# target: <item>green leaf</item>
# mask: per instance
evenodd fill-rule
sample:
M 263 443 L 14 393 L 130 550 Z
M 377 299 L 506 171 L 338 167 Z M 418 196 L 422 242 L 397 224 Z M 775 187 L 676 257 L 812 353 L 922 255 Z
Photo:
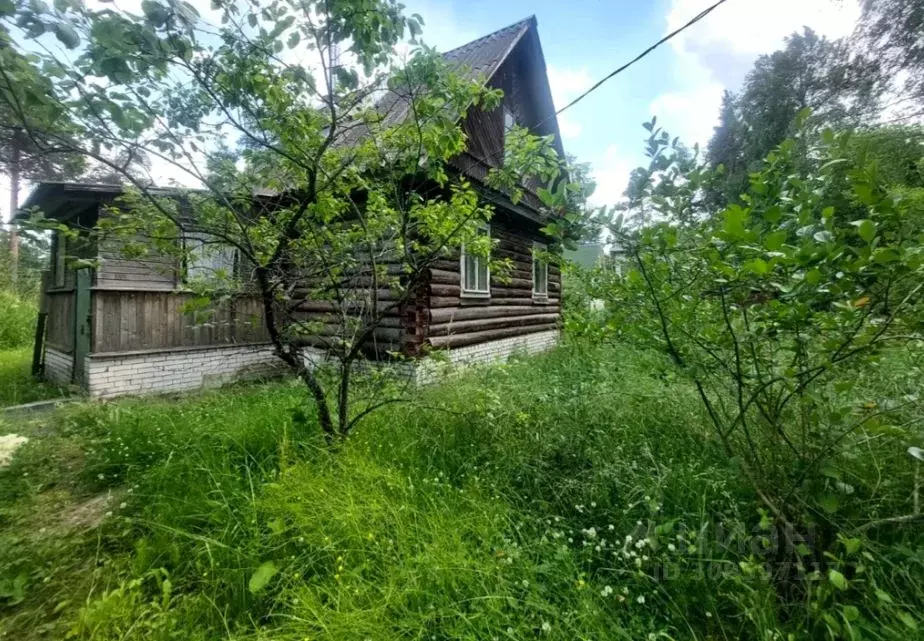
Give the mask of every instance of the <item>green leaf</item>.
M 906 612 L 901 611 L 897 613 L 898 618 L 910 629 L 914 631 L 918 630 L 918 625 L 916 621 L 912 615 Z
M 848 588 L 848 583 L 846 577 L 840 572 L 834 569 L 830 569 L 828 573 L 829 582 L 842 592 Z
M 857 228 L 857 233 L 865 242 L 870 243 L 875 238 L 876 232 L 876 224 L 872 221 L 868 219 L 861 220 L 855 221 L 853 223 Z
M 755 274 L 762 275 L 768 273 L 769 269 L 767 262 L 760 258 L 755 258 L 744 265 L 745 268 Z
M 725 223 L 724 230 L 726 234 L 732 238 L 741 238 L 747 233 L 744 225 L 747 215 L 745 211 L 739 205 L 731 205 L 725 212 Z
M 878 600 L 884 603 L 889 603 L 889 604 L 893 603 L 893 600 L 889 594 L 881 589 L 877 588 L 875 591 L 876 596 Z
M 250 592 L 256 593 L 262 590 L 269 582 L 278 571 L 277 567 L 273 561 L 267 561 L 260 565 L 254 572 L 250 578 L 248 585 Z
M 776 251 L 782 247 L 787 237 L 787 233 L 782 230 L 778 230 L 767 235 L 764 240 L 764 246 L 767 250 Z
M 849 622 L 855 621 L 859 618 L 860 614 L 858 608 L 852 605 L 844 605 L 842 612 L 845 620 Z
M 831 231 L 825 230 L 821 230 L 812 235 L 816 241 L 826 243 L 832 242 L 834 240 L 834 236 Z
M 80 38 L 72 26 L 64 23 L 56 23 L 53 28 L 56 38 L 69 49 L 75 49 L 80 43 Z

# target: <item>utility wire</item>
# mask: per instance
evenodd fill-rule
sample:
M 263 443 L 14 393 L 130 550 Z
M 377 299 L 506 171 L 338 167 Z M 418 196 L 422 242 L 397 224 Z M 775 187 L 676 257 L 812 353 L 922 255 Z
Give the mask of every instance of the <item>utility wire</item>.
M 563 107 L 529 128 L 536 130 L 582 100 L 609 80 L 627 69 L 645 57 L 659 47 L 704 18 L 728 0 L 719 0 L 702 11 L 689 21 L 644 50 L 634 58 L 608 74 L 579 96 Z M 491 154 L 486 158 L 472 154 L 474 158 L 487 166 L 491 166 L 490 160 L 500 157 L 504 153 L 503 149 L 495 153 Z
M 667 35 L 652 45 L 628 62 L 616 69 L 600 80 L 579 96 L 547 118 L 539 123 L 536 127 L 540 126 L 555 116 L 559 115 L 582 100 L 609 80 L 630 67 L 645 57 L 659 47 L 704 18 L 718 7 L 728 0 L 719 0 L 705 9 L 685 24 Z

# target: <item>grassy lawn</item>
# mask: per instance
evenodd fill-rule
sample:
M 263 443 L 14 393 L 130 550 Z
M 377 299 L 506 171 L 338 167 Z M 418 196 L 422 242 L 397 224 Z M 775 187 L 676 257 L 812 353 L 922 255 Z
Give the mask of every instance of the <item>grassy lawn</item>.
M 754 494 L 711 436 L 693 388 L 675 379 L 659 356 L 622 347 L 574 344 L 527 361 L 477 370 L 421 392 L 420 403 L 388 406 L 362 424 L 353 438 L 334 453 L 323 444 L 303 389 L 293 381 L 233 388 L 180 399 L 131 400 L 69 407 L 25 429 L 32 438 L 0 474 L 0 638 L 21 639 L 323 639 L 332 641 L 490 639 L 772 639 L 851 638 L 824 632 L 829 625 L 812 603 L 824 599 L 822 610 L 844 613 L 876 634 L 853 638 L 911 639 L 924 605 L 924 543 L 920 529 L 894 527 L 862 541 L 863 571 L 850 572 L 834 592 L 786 595 L 765 569 L 774 559 Z M 898 439 L 885 430 L 862 441 L 863 457 L 876 456 L 879 496 L 900 513 L 911 498 L 914 471 Z M 916 393 L 924 379 L 898 356 L 870 376 L 858 375 L 857 389 L 869 398 Z M 873 609 L 860 585 L 873 585 L 895 616 Z M 855 492 L 842 500 L 868 501 L 870 489 L 852 477 Z M 845 554 L 832 534 L 831 556 Z
M 62 396 L 66 394 L 66 389 L 55 385 L 37 381 L 31 374 L 32 352 L 32 347 L 23 347 L 14 349 L 0 350 L 0 407 L 5 407 Z

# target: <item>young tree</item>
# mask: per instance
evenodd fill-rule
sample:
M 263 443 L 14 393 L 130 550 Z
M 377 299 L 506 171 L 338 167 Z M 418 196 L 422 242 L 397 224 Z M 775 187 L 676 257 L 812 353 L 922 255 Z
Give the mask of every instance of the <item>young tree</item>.
M 23 6 L 17 19 L 20 25 L 42 24 L 45 33 L 63 34 L 81 53 L 73 63 L 49 52 L 39 58 L 56 80 L 49 105 L 74 117 L 89 140 L 101 141 L 105 155 L 68 136 L 54 136 L 54 144 L 77 149 L 92 160 L 121 173 L 134 188 L 101 224 L 100 233 L 141 240 L 132 250 L 182 253 L 187 260 L 211 254 L 216 268 L 196 283 L 204 297 L 235 296 L 248 289 L 260 298 L 264 325 L 280 359 L 302 378 L 316 405 L 320 425 L 329 438 L 345 437 L 363 416 L 391 397 L 355 409 L 350 402 L 351 379 L 365 355 L 400 351 L 401 326 L 391 322 L 411 302 L 432 264 L 465 242 L 467 251 L 487 253 L 490 245 L 478 230 L 493 214 L 469 182 L 448 164 L 467 144 L 461 121 L 470 108 L 494 109 L 501 96 L 470 71 L 451 69 L 434 51 L 418 46 L 404 65 L 396 64 L 394 49 L 408 32 L 413 45 L 422 30 L 419 16 L 404 17 L 396 0 L 270 0 L 248 4 L 216 2 L 216 25 L 205 22 L 187 2 L 144 0 L 142 16 L 90 8 L 74 0 L 41 12 Z M 518 129 L 507 136 L 504 164 L 488 180 L 517 199 L 527 176 L 546 183 L 561 170 L 551 141 Z M 110 159 L 114 151 L 139 153 L 185 177 L 198 188 L 164 198 Z M 314 367 L 318 349 L 332 362 L 337 375 L 329 380 Z M 228 151 L 227 142 L 242 149 L 239 157 Z
M 639 198 L 657 210 L 656 222 L 634 232 L 614 225 L 613 231 L 632 256 L 632 268 L 608 288 L 609 310 L 622 316 L 609 324 L 663 351 L 699 395 L 717 442 L 750 480 L 764 507 L 787 532 L 804 532 L 826 512 L 822 469 L 850 448 L 868 427 L 920 410 L 917 398 L 899 400 L 877 412 L 861 409 L 850 393 L 857 363 L 868 362 L 890 346 L 912 344 L 923 338 L 920 314 L 924 301 L 924 253 L 920 227 L 909 228 L 907 204 L 891 196 L 874 164 L 863 162 L 851 147 L 850 134 L 816 133 L 804 128 L 807 115 L 802 115 L 795 139 L 787 139 L 768 154 L 765 163 L 753 174 L 741 202 L 699 219 L 689 217 L 685 206 L 711 178 L 707 169 L 685 174 L 687 179 L 674 184 L 679 191 L 671 198 L 656 198 L 660 177 L 639 185 Z M 920 513 L 881 515 L 878 523 L 905 523 L 923 518 Z M 649 142 L 665 150 L 667 138 L 655 129 Z M 656 157 L 673 163 L 667 150 Z

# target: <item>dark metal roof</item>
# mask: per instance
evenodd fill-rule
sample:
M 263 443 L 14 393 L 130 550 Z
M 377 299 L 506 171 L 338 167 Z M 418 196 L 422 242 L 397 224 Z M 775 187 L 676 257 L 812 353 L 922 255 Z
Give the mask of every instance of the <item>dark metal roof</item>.
M 491 77 L 523 35 L 531 28 L 536 28 L 537 24 L 535 16 L 531 16 L 525 19 L 491 33 L 443 54 L 444 58 L 471 72 L 473 79 L 483 73 L 486 78 Z
M 14 215 L 16 219 L 27 219 L 31 209 L 39 206 L 46 218 L 64 219 L 73 215 L 77 207 L 95 205 L 114 199 L 125 192 L 126 186 L 117 184 L 103 184 L 47 181 L 38 183 Z M 184 188 L 162 188 L 150 186 L 144 189 L 151 196 L 178 197 L 183 194 L 199 192 L 199 190 Z

